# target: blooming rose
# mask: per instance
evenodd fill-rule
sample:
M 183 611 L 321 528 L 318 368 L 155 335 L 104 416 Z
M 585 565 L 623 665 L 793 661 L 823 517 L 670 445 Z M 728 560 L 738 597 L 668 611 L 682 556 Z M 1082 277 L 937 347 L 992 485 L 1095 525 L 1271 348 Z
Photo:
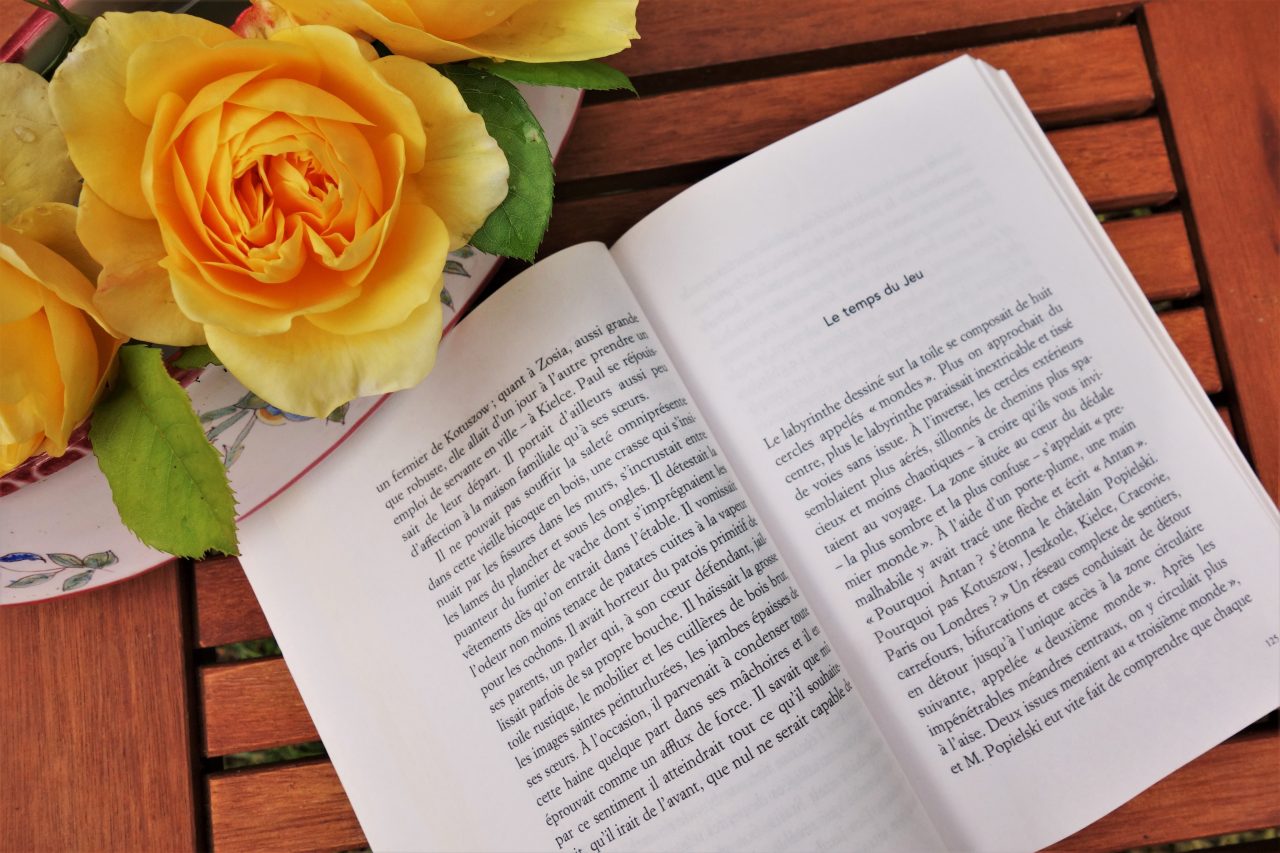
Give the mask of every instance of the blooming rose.
M 62 456 L 73 430 L 89 413 L 103 387 L 123 339 L 115 335 L 94 307 L 92 277 L 97 275 L 97 267 L 75 240 L 75 209 L 67 204 L 49 203 L 30 208 L 0 228 L 0 374 L 0 475 L 8 472 L 36 453 Z
M 530 62 L 573 61 L 607 56 L 627 48 L 631 40 L 638 37 L 635 27 L 636 0 L 486 0 L 482 2 L 459 2 L 455 0 L 258 0 L 264 18 L 277 19 L 281 10 L 300 23 L 330 24 L 352 33 L 364 33 L 382 42 L 395 53 L 438 63 L 481 57 Z
M 268 39 L 242 39 L 226 28 L 192 17 L 158 12 L 102 15 L 59 69 L 50 87 L 50 100 L 84 182 L 77 230 L 90 253 L 103 265 L 94 302 L 111 323 L 134 337 L 166 344 L 206 343 L 247 388 L 282 409 L 319 417 L 355 396 L 409 387 L 428 373 L 441 330 L 440 288 L 447 252 L 464 244 L 506 194 L 508 170 L 504 156 L 450 82 L 423 63 L 399 57 L 371 60 L 367 46 L 334 28 L 305 26 L 276 32 Z

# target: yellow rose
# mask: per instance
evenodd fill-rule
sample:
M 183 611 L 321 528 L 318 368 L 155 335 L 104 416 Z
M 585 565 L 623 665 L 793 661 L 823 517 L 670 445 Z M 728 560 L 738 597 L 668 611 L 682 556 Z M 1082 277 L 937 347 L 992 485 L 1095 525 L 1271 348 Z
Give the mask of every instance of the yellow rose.
M 102 389 L 123 339 L 116 336 L 94 308 L 92 279 L 98 269 L 75 240 L 75 209 L 67 204 L 49 203 L 35 206 L 0 227 L 0 373 L 0 475 L 8 472 L 37 452 L 57 456 L 64 454 L 71 433 L 90 411 Z
M 440 289 L 447 252 L 463 245 L 506 195 L 506 159 L 451 83 L 428 66 L 399 56 L 370 60 L 362 43 L 334 28 L 305 26 L 273 33 L 269 39 L 242 39 L 226 28 L 192 17 L 159 13 L 109 13 L 99 18 L 57 72 L 50 86 L 50 101 L 83 181 L 77 232 L 102 269 L 94 302 L 109 322 L 134 337 L 165 344 L 206 343 L 249 389 L 284 410 L 321 417 L 353 397 L 409 387 L 430 371 L 441 329 Z
M 364 33 L 386 45 L 393 52 L 437 64 L 479 57 L 530 62 L 573 61 L 608 56 L 627 48 L 638 35 L 635 28 L 637 0 L 485 0 L 481 2 L 460 2 L 456 0 L 259 0 L 267 19 L 278 18 L 280 9 L 297 22 L 333 25 L 351 33 Z

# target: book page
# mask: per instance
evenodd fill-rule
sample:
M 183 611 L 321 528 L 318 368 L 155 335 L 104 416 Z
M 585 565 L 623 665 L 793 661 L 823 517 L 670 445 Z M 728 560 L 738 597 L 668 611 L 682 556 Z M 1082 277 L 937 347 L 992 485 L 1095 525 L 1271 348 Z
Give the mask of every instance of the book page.
M 612 251 L 680 371 L 947 842 L 959 849 L 1032 849 L 1086 825 L 1276 706 L 1280 693 L 1277 515 L 1089 212 L 1033 125 L 979 64 L 963 58 L 795 135 L 703 182 L 643 220 Z
M 393 396 L 347 445 L 242 526 L 243 564 L 367 836 L 376 850 L 810 849 L 852 845 L 866 849 L 927 849 L 941 842 L 817 625 L 602 245 L 592 244 L 561 252 L 511 281 L 444 340 L 436 370 L 421 387 Z

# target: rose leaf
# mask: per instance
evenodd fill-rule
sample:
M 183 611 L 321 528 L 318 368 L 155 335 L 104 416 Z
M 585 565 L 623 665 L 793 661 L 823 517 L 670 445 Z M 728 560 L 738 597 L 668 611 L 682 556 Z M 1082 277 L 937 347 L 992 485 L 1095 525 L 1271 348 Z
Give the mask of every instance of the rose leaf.
M 510 170 L 508 195 L 471 239 L 471 245 L 484 252 L 531 261 L 545 233 L 551 215 L 554 174 L 549 148 L 541 126 L 518 90 L 510 83 L 484 71 L 464 65 L 444 65 L 437 69 L 457 86 L 469 109 L 483 117 L 489 135 L 496 141 L 506 157 Z
M 221 365 L 221 361 L 207 345 L 186 346 L 173 362 L 175 367 L 187 369 L 196 369 L 211 365 Z
M 236 555 L 235 500 L 219 456 L 205 437 L 185 392 L 166 372 L 159 349 L 131 345 L 121 350 L 119 374 L 110 393 L 95 409 L 89 436 L 100 467 L 107 479 L 122 522 L 148 546 L 179 556 L 200 557 L 210 550 Z
M 636 94 L 635 88 L 625 74 L 601 62 L 592 60 L 538 63 L 527 63 L 516 61 L 497 62 L 487 59 L 473 60 L 470 65 L 512 82 L 543 86 L 554 86 L 590 90 L 611 90 L 624 89 Z

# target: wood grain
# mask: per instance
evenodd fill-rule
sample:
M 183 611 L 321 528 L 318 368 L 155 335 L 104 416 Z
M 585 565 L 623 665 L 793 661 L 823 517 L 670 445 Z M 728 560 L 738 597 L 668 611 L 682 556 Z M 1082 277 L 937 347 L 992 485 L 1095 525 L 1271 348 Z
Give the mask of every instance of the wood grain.
M 242 662 L 202 667 L 198 673 L 205 724 L 203 752 L 208 756 L 223 755 L 284 745 L 316 741 L 319 737 L 283 658 L 269 658 Z
M 748 61 L 847 46 L 901 42 L 883 47 L 898 53 L 932 49 L 929 45 L 949 46 L 1041 32 L 1055 28 L 1114 22 L 1128 15 L 1137 3 L 1112 0 L 949 0 L 933 3 L 892 0 L 815 0 L 781 7 L 756 0 L 646 0 L 639 5 L 637 26 L 642 38 L 630 50 L 609 61 L 633 76 L 720 64 Z
M 1123 849 L 1238 832 L 1280 825 L 1280 734 L 1272 731 L 1238 737 L 1194 760 L 1095 823 L 1048 849 L 1060 853 Z
M 961 51 L 946 52 L 726 85 L 595 105 L 582 109 L 556 167 L 560 182 L 662 168 L 674 164 L 741 156 L 870 97 L 957 56 Z M 1134 116 L 1152 105 L 1153 90 L 1135 28 L 1122 28 L 994 45 L 972 49 L 973 54 L 1010 73 L 1033 112 L 1045 124 Z
M 1162 312 L 1158 316 L 1181 353 L 1188 363 L 1204 391 L 1210 395 L 1221 391 L 1223 386 L 1205 313 L 1202 308 L 1188 308 L 1172 311 Z
M 1096 211 L 1109 211 L 1167 204 L 1176 197 L 1176 187 L 1158 119 L 1151 117 L 1131 121 L 1066 129 L 1050 132 L 1048 138 L 1087 201 Z
M 203 648 L 268 637 L 271 632 L 250 585 L 237 559 L 230 557 L 199 561 L 194 569 L 196 606 L 195 621 L 195 637 L 197 645 Z
M 193 850 L 196 844 L 194 784 L 186 671 L 187 652 L 179 574 L 175 563 L 106 588 L 41 603 L 0 609 L 0 676 L 0 850 Z
M 271 851 L 335 851 L 366 847 L 367 842 L 331 763 L 326 760 L 307 760 L 288 764 L 211 774 L 207 779 L 212 848 L 216 853 L 267 853 Z
M 1195 244 L 1199 249 L 1210 313 L 1220 336 L 1226 366 L 1238 406 L 1242 440 L 1251 453 L 1260 478 L 1274 500 L 1280 500 L 1280 324 L 1280 85 L 1280 5 L 1273 2 L 1154 2 L 1145 11 L 1153 55 L 1174 136 Z
M 1104 229 L 1148 298 L 1152 302 L 1190 298 L 1201 290 L 1183 216 L 1178 212 L 1174 211 L 1151 216 L 1114 220 L 1104 223 Z

